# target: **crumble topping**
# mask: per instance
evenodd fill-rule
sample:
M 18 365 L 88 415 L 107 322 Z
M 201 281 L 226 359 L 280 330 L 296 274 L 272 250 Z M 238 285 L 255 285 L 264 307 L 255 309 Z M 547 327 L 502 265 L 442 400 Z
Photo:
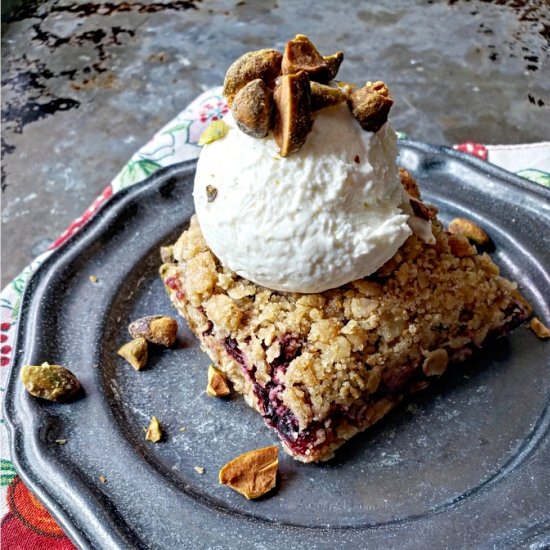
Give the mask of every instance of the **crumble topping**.
M 396 403 L 394 395 L 409 379 L 421 387 L 421 380 L 413 379 L 420 364 L 427 376 L 440 375 L 449 362 L 463 359 L 489 336 L 497 336 L 524 319 L 530 310 L 513 283 L 499 276 L 499 270 L 487 254 L 478 254 L 465 236 L 447 234 L 437 220 L 431 220 L 436 243 L 428 246 L 414 235 L 408 238 L 397 254 L 374 275 L 322 293 L 306 295 L 273 291 L 247 281 L 221 265 L 209 250 L 202 236 L 197 220 L 193 216 L 190 226 L 173 246 L 174 263 L 162 266 L 162 276 L 176 303 L 197 334 L 224 343 L 224 352 L 232 358 L 232 367 L 222 366 L 238 391 L 247 394 L 249 403 L 266 415 L 277 416 L 281 431 L 281 418 L 288 423 L 290 438 L 314 424 L 323 431 L 337 412 L 352 417 L 368 406 L 367 416 L 372 420 L 380 417 Z M 263 403 L 253 403 L 251 387 L 255 384 L 255 396 L 267 396 Z M 243 379 L 243 368 L 254 375 Z M 212 354 L 213 342 L 206 348 Z

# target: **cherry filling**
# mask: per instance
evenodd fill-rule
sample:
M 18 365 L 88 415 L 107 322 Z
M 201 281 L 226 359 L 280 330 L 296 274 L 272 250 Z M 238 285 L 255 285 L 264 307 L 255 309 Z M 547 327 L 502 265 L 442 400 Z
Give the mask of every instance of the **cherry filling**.
M 170 289 L 174 291 L 178 300 L 185 301 L 185 294 L 182 288 L 182 284 L 179 278 L 175 275 L 170 277 L 169 277 L 164 280 L 164 284 Z
M 288 447 L 296 454 L 304 454 L 308 448 L 312 448 L 318 437 L 316 432 L 320 429 L 326 430 L 324 421 L 314 423 L 304 430 L 300 431 L 297 419 L 289 408 L 285 406 L 280 396 L 286 387 L 279 380 L 279 373 L 284 373 L 291 361 L 301 353 L 301 341 L 296 335 L 290 334 L 281 338 L 280 342 L 281 354 L 271 363 L 272 371 L 272 379 L 263 386 L 258 383 L 255 378 L 256 367 L 247 363 L 245 355 L 238 345 L 237 341 L 229 337 L 225 338 L 224 347 L 227 353 L 239 363 L 243 372 L 251 383 L 261 412 L 267 425 L 275 429 Z
M 278 375 L 285 373 L 290 362 L 301 354 L 303 341 L 296 334 L 288 334 L 279 339 L 281 354 L 271 362 L 272 372 L 271 380 L 263 386 L 256 381 L 256 366 L 248 363 L 245 355 L 234 338 L 227 337 L 224 342 L 224 349 L 240 365 L 243 372 L 251 384 L 261 412 L 267 425 L 275 429 L 288 448 L 295 454 L 305 456 L 317 447 L 330 445 L 337 437 L 336 428 L 343 423 L 359 428 L 364 427 L 365 411 L 372 404 L 384 397 L 402 395 L 415 383 L 426 379 L 420 364 L 409 364 L 397 369 L 384 371 L 379 388 L 365 400 L 346 408 L 339 405 L 334 407 L 325 420 L 311 422 L 306 429 L 300 431 L 298 421 L 290 409 L 284 405 L 281 396 L 285 388 Z M 506 311 L 508 321 L 503 326 L 491 332 L 485 340 L 488 341 L 509 332 L 523 322 L 529 315 L 528 308 L 517 302 Z M 450 354 L 451 361 L 461 359 L 460 350 L 466 358 L 476 346 L 472 343 Z

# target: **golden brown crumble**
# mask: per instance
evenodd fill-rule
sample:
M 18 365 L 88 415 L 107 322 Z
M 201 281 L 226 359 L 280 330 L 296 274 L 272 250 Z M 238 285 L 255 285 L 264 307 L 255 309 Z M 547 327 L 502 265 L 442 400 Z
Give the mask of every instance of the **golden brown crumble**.
M 435 218 L 432 223 L 436 244 L 427 245 L 413 234 L 394 257 L 373 276 L 318 294 L 280 293 L 254 284 L 222 266 L 208 248 L 202 236 L 197 219 L 193 217 L 188 228 L 173 246 L 174 263 L 164 264 L 160 271 L 174 303 L 196 333 L 213 360 L 254 408 L 261 409 L 254 398 L 251 382 L 245 377 L 237 360 L 218 344 L 232 340 L 254 368 L 255 382 L 263 386 L 273 380 L 285 337 L 299 343 L 300 353 L 288 360 L 285 369 L 277 371 L 278 397 L 298 421 L 301 431 L 313 422 L 325 421 L 335 409 L 342 410 L 364 406 L 369 425 L 383 416 L 399 399 L 392 394 L 368 401 L 379 389 L 383 380 L 386 387 L 399 386 L 400 373 L 421 366 L 427 376 L 440 375 L 450 361 L 464 359 L 468 354 L 467 345 L 479 346 L 490 333 L 505 332 L 520 307 L 524 316 L 531 310 L 513 283 L 499 276 L 499 270 L 487 254 L 478 254 L 465 237 L 447 234 Z M 342 438 L 346 439 L 364 427 L 342 426 Z M 422 380 L 415 380 L 418 390 L 425 385 Z

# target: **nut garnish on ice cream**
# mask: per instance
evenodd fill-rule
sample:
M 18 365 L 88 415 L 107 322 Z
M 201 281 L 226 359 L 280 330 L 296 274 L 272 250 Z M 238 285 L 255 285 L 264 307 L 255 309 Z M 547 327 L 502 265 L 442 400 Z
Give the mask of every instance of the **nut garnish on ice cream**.
M 201 153 L 196 172 L 194 194 L 196 211 L 203 234 L 209 246 L 222 264 L 249 280 L 274 290 L 307 293 L 320 292 L 372 274 L 388 261 L 412 233 L 433 244 L 430 208 L 408 196 L 401 184 L 397 165 L 396 134 L 386 120 L 392 101 L 388 88 L 383 82 L 367 83 L 363 88 L 335 82 L 334 77 L 344 57 L 342 51 L 324 58 L 307 36 L 297 35 L 278 56 L 276 50 L 262 50 L 244 55 L 231 65 L 225 79 L 224 92 L 232 108 L 222 122 L 228 127 L 225 135 L 206 144 Z

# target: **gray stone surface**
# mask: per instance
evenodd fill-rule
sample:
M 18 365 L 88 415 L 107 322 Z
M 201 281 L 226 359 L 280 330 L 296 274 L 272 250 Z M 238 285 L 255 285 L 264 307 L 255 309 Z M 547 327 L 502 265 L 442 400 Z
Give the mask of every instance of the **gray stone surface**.
M 3 6 L 2 67 L 2 287 L 38 253 L 44 250 L 111 180 L 134 151 L 204 89 L 221 83 L 228 64 L 246 50 L 275 46 L 280 47 L 297 32 L 309 34 L 324 54 L 343 48 L 347 56 L 340 76 L 345 80 L 385 79 L 397 100 L 392 115 L 394 126 L 415 138 L 431 143 L 450 144 L 470 139 L 488 143 L 517 143 L 549 139 L 550 74 L 548 67 L 550 16 L 547 2 L 485 1 L 450 0 L 443 2 L 393 0 L 380 2 L 277 0 L 260 2 L 249 0 L 175 0 L 171 2 L 83 2 L 50 0 L 24 3 L 22 8 Z

